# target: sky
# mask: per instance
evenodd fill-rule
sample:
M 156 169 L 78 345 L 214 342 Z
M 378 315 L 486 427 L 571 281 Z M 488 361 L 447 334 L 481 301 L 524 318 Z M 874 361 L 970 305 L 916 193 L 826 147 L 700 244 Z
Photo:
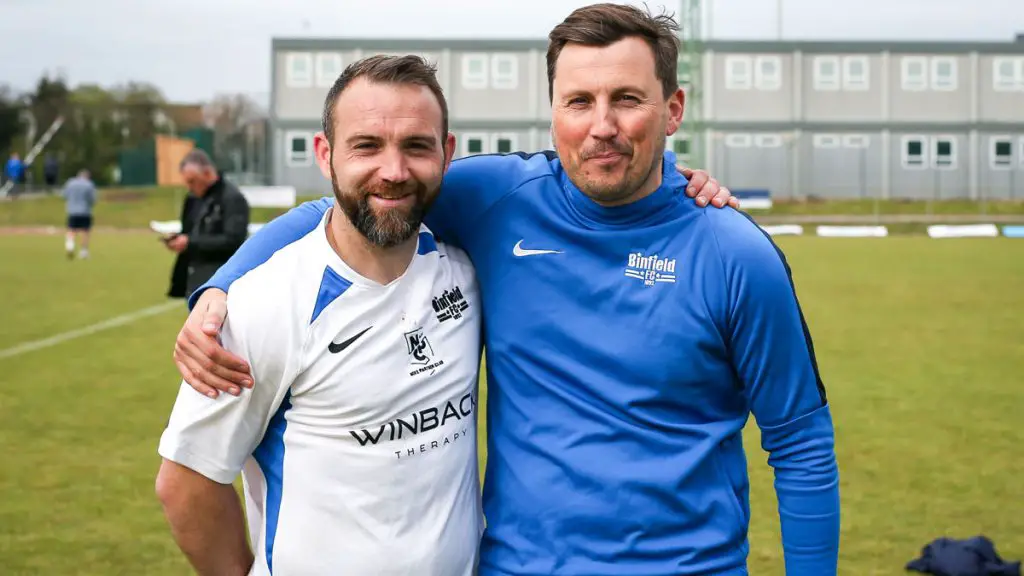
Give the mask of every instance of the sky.
M 95 83 L 107 86 L 134 80 L 156 84 L 171 101 L 199 102 L 220 93 L 246 93 L 265 105 L 269 96 L 269 58 L 271 37 L 517 38 L 544 38 L 549 30 L 575 8 L 592 3 L 583 0 L 213 0 L 0 0 L 0 81 L 20 90 L 29 90 L 44 72 L 64 75 L 72 84 Z M 780 12 L 783 39 L 988 40 L 1007 41 L 1024 32 L 1024 0 L 703 0 L 711 21 L 709 33 L 713 39 L 776 39 Z M 679 10 L 677 0 L 645 0 L 652 9 Z

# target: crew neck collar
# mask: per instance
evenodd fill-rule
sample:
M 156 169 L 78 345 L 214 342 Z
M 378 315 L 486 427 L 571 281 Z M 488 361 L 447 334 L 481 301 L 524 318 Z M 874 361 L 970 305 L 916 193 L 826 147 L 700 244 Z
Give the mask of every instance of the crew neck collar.
M 598 223 L 615 226 L 628 226 L 651 219 L 662 213 L 671 212 L 679 205 L 677 198 L 689 182 L 677 170 L 675 164 L 663 158 L 662 163 L 662 182 L 656 190 L 643 198 L 627 204 L 616 206 L 604 206 L 591 199 L 574 185 L 563 167 L 559 164 L 561 185 L 572 206 L 585 218 Z

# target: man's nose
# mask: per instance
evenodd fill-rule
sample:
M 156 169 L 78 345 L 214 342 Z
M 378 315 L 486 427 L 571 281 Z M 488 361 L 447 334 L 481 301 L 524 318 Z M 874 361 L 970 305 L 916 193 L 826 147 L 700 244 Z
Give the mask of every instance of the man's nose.
M 598 103 L 594 108 L 593 118 L 591 126 L 590 134 L 593 138 L 601 140 L 609 140 L 615 138 L 618 134 L 618 130 L 617 123 L 614 111 L 610 105 L 606 103 Z
M 381 157 L 381 165 L 378 172 L 381 179 L 386 181 L 395 182 L 404 182 L 410 178 L 409 169 L 407 159 L 401 151 L 393 147 L 388 147 L 383 153 Z

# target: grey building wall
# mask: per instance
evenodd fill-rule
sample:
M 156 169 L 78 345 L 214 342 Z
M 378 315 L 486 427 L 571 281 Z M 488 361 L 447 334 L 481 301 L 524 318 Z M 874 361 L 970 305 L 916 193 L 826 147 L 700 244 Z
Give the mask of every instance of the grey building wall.
M 854 199 L 880 197 L 882 192 L 883 137 L 881 133 L 862 133 L 842 134 L 834 132 L 803 133 L 798 145 L 802 169 L 800 173 L 803 179 L 800 188 L 806 197 L 829 197 Z
M 801 119 L 807 121 L 881 121 L 885 114 L 884 98 L 886 94 L 883 61 L 883 56 L 879 54 L 841 54 L 816 52 L 818 53 L 801 53 L 801 76 L 804 80 L 798 87 L 800 100 L 797 105 Z M 866 82 L 854 88 L 843 82 L 843 67 L 853 59 L 866 60 L 867 67 Z M 815 86 L 815 72 L 820 63 L 828 62 L 836 67 L 837 75 L 835 84 L 820 88 Z
M 923 200 L 929 199 L 938 200 L 965 199 L 970 197 L 968 152 L 967 143 L 969 136 L 965 133 L 944 132 L 940 133 L 923 133 L 916 130 L 914 133 L 900 132 L 893 132 L 891 136 L 891 146 L 897 153 L 890 156 L 889 170 L 892 175 L 891 190 L 894 197 Z M 903 146 L 913 140 L 921 140 L 923 156 L 921 165 L 907 165 L 903 152 Z M 943 158 L 939 151 L 940 142 L 947 140 L 951 142 L 955 148 L 948 165 L 942 162 Z
M 692 150 L 705 150 L 704 166 L 733 189 L 768 188 L 775 197 L 899 197 L 924 199 L 1024 197 L 1024 42 L 955 43 L 939 42 L 785 42 L 715 41 L 708 43 L 700 82 L 704 95 L 699 132 L 690 134 Z M 423 55 L 438 66 L 438 77 L 449 101 L 451 127 L 459 141 L 456 156 L 514 150 L 533 151 L 550 147 L 550 118 L 544 40 L 275 39 L 272 48 L 273 181 L 324 192 L 330 191 L 315 165 L 293 161 L 288 139 L 297 132 L 316 132 L 328 83 L 313 71 L 309 86 L 289 87 L 285 73 L 290 53 L 309 53 L 315 68 L 319 54 L 338 54 L 342 67 L 361 57 L 379 53 Z M 1009 60 L 1019 75 L 997 87 L 997 67 Z M 831 62 L 836 73 L 832 84 L 819 81 L 819 61 Z M 919 137 L 921 157 L 908 158 L 906 147 L 910 137 Z M 748 69 L 750 77 L 737 83 L 730 65 Z M 916 62 L 920 74 L 908 84 L 906 62 Z M 495 81 L 511 65 L 515 70 L 515 82 Z M 1011 140 L 1001 145 L 998 163 L 994 158 L 993 138 Z M 475 80 L 466 59 L 477 59 Z M 937 159 L 937 141 L 943 141 L 943 158 Z

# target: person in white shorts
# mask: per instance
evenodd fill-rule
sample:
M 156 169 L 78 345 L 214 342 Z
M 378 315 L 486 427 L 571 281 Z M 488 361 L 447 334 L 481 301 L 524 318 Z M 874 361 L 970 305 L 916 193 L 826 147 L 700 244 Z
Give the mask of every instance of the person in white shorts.
M 326 96 L 323 133 L 314 142 L 318 167 L 331 180 L 337 201 L 315 229 L 239 279 L 228 296 L 229 319 L 221 332 L 224 346 L 250 363 L 255 386 L 239 396 L 205 397 L 183 382 L 158 450 L 163 459 L 156 489 L 177 543 L 199 574 L 313 575 L 330 574 L 469 576 L 475 572 L 482 527 L 476 445 L 477 389 L 481 328 L 479 294 L 473 268 L 465 253 L 437 241 L 421 220 L 437 193 L 454 151 L 454 137 L 448 133 L 446 104 L 432 67 L 417 57 L 374 56 L 349 66 Z M 239 499 L 231 483 L 242 473 L 249 541 Z M 434 307 L 438 300 L 459 313 L 440 315 Z

